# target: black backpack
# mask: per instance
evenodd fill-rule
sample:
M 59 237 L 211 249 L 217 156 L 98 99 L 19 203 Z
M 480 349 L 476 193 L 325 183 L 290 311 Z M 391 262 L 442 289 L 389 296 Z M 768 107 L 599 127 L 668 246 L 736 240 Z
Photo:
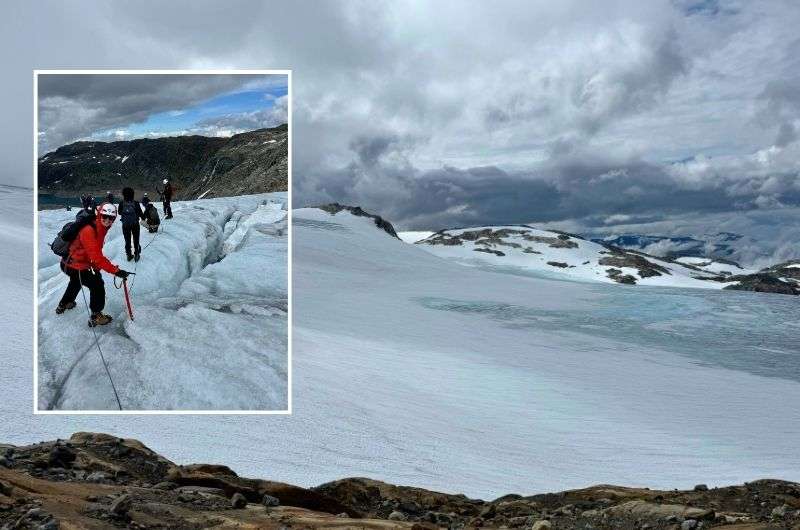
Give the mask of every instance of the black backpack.
M 160 220 L 158 212 L 156 208 L 151 204 L 153 203 L 148 203 L 145 209 L 145 214 L 147 218 L 148 224 L 153 225 L 160 224 Z
M 73 242 L 82 228 L 92 223 L 95 219 L 95 214 L 83 208 L 76 216 L 75 220 L 64 225 L 50 245 L 50 247 L 55 254 L 65 259 L 69 257 L 69 251 L 71 243 Z
M 120 216 L 123 224 L 127 226 L 134 225 L 138 223 L 138 205 L 136 201 L 124 201 L 120 203 Z

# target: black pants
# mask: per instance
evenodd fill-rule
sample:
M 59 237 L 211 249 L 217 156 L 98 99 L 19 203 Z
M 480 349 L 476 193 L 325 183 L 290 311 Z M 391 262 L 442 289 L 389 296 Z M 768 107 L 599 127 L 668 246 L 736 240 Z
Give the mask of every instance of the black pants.
M 171 199 L 169 198 L 164 198 L 163 204 L 165 217 L 172 217 L 171 203 Z
M 126 254 L 130 256 L 132 254 L 131 249 L 131 236 L 133 239 L 133 247 L 136 253 L 140 253 L 141 249 L 139 242 L 140 228 L 138 223 L 130 226 L 123 224 L 122 227 L 125 244 Z
M 69 302 L 75 302 L 77 296 L 81 289 L 81 285 L 88 288 L 90 292 L 90 308 L 92 313 L 99 313 L 103 310 L 105 303 L 105 292 L 103 280 L 99 271 L 88 269 L 80 271 L 66 266 L 62 262 L 61 267 L 62 271 L 70 277 L 70 281 L 64 294 L 59 304 L 63 305 Z

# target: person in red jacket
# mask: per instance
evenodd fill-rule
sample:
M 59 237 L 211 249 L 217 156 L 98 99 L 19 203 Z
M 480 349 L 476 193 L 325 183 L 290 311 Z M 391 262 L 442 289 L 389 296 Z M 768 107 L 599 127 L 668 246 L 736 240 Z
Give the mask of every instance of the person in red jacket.
M 65 310 L 75 308 L 75 300 L 82 287 L 87 287 L 90 292 L 90 307 L 91 313 L 90 326 L 105 325 L 112 321 L 112 317 L 102 313 L 105 303 L 105 287 L 100 272 L 102 270 L 121 278 L 127 278 L 129 273 L 121 269 L 102 254 L 103 244 L 107 233 L 117 216 L 117 211 L 113 204 L 103 203 L 98 207 L 95 220 L 81 228 L 77 236 L 70 246 L 68 258 L 62 260 L 61 267 L 62 271 L 69 276 L 70 280 L 66 290 L 59 303 L 55 313 L 62 314 Z

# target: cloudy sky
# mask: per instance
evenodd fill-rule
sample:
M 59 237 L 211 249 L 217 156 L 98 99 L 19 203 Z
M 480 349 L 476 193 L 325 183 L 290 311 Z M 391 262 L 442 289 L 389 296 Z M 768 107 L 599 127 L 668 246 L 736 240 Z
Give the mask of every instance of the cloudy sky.
M 338 200 L 378 212 L 406 229 L 510 222 L 551 222 L 575 219 L 604 225 L 619 220 L 736 211 L 774 210 L 800 206 L 800 34 L 800 5 L 795 0 L 751 1 L 734 0 L 446 2 L 335 2 L 285 3 L 254 1 L 11 2 L 0 37 L 6 71 L 0 99 L 6 123 L 0 181 L 31 185 L 32 68 L 291 68 L 293 72 L 293 157 L 295 205 Z
M 210 136 L 229 136 L 248 130 L 279 125 L 288 121 L 288 75 L 249 75 L 83 74 L 53 74 L 41 73 L 38 79 L 39 139 L 39 157 L 67 143 L 83 140 L 111 141 L 195 134 Z

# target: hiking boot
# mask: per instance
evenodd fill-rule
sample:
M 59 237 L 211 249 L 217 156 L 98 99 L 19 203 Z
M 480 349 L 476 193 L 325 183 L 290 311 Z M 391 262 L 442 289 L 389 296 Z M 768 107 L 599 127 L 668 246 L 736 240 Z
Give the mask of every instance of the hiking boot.
M 57 314 L 61 314 L 65 311 L 73 308 L 77 305 L 76 304 L 75 302 L 68 302 L 64 304 L 60 303 L 59 303 L 55 311 Z
M 93 313 L 89 322 L 89 326 L 93 327 L 101 325 L 106 325 L 112 321 L 112 317 L 108 315 L 101 313 Z
M 140 259 L 140 254 L 141 253 L 137 252 L 134 254 L 134 258 L 135 262 L 138 262 Z
M 132 261 L 134 258 L 133 254 L 127 253 L 127 261 Z

